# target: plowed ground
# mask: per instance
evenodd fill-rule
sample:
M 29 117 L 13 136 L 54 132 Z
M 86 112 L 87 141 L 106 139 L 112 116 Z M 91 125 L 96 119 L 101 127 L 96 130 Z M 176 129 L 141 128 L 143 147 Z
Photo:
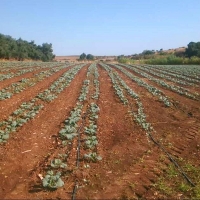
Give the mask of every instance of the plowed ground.
M 188 99 L 175 93 L 162 88 L 153 83 L 153 85 L 163 91 L 170 97 L 179 103 L 175 106 L 167 108 L 145 89 L 139 86 L 120 71 L 115 69 L 128 86 L 138 94 L 142 101 L 148 122 L 151 123 L 156 131 L 154 137 L 173 157 L 186 173 L 196 187 L 191 187 L 189 184 L 163 151 L 148 138 L 146 132 L 138 125 L 130 114 L 127 106 L 122 104 L 115 92 L 110 78 L 105 70 L 98 64 L 100 91 L 100 95 L 97 103 L 100 109 L 99 117 L 97 121 L 98 129 L 97 135 L 99 143 L 97 149 L 103 160 L 90 164 L 90 169 L 74 170 L 72 177 L 63 187 L 56 190 L 50 191 L 43 188 L 39 175 L 39 169 L 43 166 L 48 155 L 59 148 L 56 138 L 64 120 L 70 115 L 70 111 L 75 107 L 84 79 L 85 81 L 88 65 L 80 70 L 70 85 L 59 94 L 58 98 L 46 105 L 36 117 L 28 122 L 15 133 L 11 137 L 8 142 L 0 146 L 0 199 L 32 199 L 36 198 L 45 199 L 71 199 L 73 194 L 75 179 L 81 185 L 77 190 L 75 195 L 76 199 L 130 199 L 145 198 L 149 199 L 176 198 L 180 199 L 183 198 L 200 197 L 200 183 L 199 179 L 200 165 L 200 102 Z M 63 69 L 31 88 L 19 94 L 14 95 L 11 99 L 4 101 L 0 101 L 0 119 L 6 119 L 23 101 L 28 101 L 38 93 L 46 88 L 67 70 Z M 22 76 L 1 83 L 2 87 L 14 82 L 24 77 L 29 77 L 32 73 L 28 73 Z M 127 95 L 130 101 L 134 101 Z M 150 81 L 146 80 L 150 85 Z

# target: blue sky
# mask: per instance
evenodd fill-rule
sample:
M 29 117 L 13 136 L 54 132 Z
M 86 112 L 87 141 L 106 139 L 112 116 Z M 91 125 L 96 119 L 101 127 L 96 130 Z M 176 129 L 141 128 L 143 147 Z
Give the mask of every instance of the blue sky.
M 16 39 L 21 38 L 29 41 L 34 40 L 36 44 L 41 44 L 45 42 L 52 43 L 55 55 L 79 55 L 83 52 L 98 55 L 118 55 L 123 54 L 128 55 L 141 52 L 147 49 L 154 50 L 175 48 L 185 46 L 192 41 L 196 42 L 200 40 L 200 0 L 0 0 L 0 33 L 9 35 Z

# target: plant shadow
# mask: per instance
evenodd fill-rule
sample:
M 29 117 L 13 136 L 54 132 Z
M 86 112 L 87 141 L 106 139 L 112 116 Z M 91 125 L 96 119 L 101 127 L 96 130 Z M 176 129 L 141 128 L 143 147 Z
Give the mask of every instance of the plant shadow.
M 35 193 L 39 192 L 44 191 L 52 192 L 56 190 L 56 187 L 55 189 L 53 188 L 45 188 L 40 184 L 35 185 L 31 186 L 31 188 L 29 190 L 30 193 Z

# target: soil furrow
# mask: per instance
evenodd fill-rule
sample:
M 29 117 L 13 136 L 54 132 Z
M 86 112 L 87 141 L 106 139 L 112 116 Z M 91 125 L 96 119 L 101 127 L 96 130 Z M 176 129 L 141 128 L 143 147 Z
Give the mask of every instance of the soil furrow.
M 58 98 L 53 101 L 45 106 L 35 119 L 31 120 L 26 124 L 10 139 L 2 150 L 1 157 L 1 163 L 3 163 L 1 170 L 1 187 L 2 189 L 0 198 L 36 198 L 35 193 L 28 193 L 28 187 L 30 183 L 29 176 L 30 172 L 34 167 L 43 157 L 47 155 L 51 148 L 55 148 L 53 144 L 55 139 L 53 136 L 58 133 L 61 124 L 66 118 L 71 110 L 73 106 L 76 102 L 82 82 L 86 74 L 87 70 L 85 66 L 84 68 L 80 70 L 73 81 L 71 82 L 70 87 L 65 88 L 63 92 L 59 94 Z M 9 182 L 6 180 L 14 180 Z
M 45 78 L 46 79 L 29 88 L 29 90 L 25 90 L 18 94 L 13 95 L 12 98 L 3 100 L 4 101 L 0 101 L 0 109 L 1 107 L 0 114 L 0 120 L 3 120 L 7 118 L 14 110 L 18 108 L 19 104 L 20 106 L 22 102 L 26 102 L 31 100 L 33 98 L 40 92 L 47 88 L 57 79 L 63 74 L 71 68 L 69 66 L 67 69 L 63 69 L 55 73 L 49 77 Z

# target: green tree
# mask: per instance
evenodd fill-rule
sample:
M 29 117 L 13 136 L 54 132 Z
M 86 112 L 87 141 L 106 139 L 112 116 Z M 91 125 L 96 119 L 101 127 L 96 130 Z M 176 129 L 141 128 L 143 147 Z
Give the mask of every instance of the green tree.
M 94 60 L 94 56 L 92 54 L 88 54 L 86 57 L 87 60 Z
M 145 50 L 141 53 L 144 55 L 151 55 L 155 53 L 153 50 Z
M 0 34 L 0 58 L 7 59 L 13 59 L 13 58 L 18 60 L 31 59 L 36 60 L 51 61 L 55 56 L 53 53 L 52 44 L 44 43 L 43 42 L 42 46 L 38 45 L 35 44 L 34 41 L 29 42 L 21 39 L 20 37 L 18 40 L 6 35 Z
M 43 53 L 42 60 L 45 61 L 50 61 L 56 56 L 52 54 L 53 51 L 51 42 L 50 44 L 46 43 L 43 43 L 41 47 L 42 53 Z
M 86 54 L 84 53 L 82 53 L 79 58 L 81 60 L 82 60 L 86 59 Z
M 200 57 L 200 42 L 194 43 L 196 42 L 191 42 L 187 45 L 188 47 L 186 49 L 185 53 L 187 57 L 188 55 L 189 59 L 190 57 L 195 56 Z

